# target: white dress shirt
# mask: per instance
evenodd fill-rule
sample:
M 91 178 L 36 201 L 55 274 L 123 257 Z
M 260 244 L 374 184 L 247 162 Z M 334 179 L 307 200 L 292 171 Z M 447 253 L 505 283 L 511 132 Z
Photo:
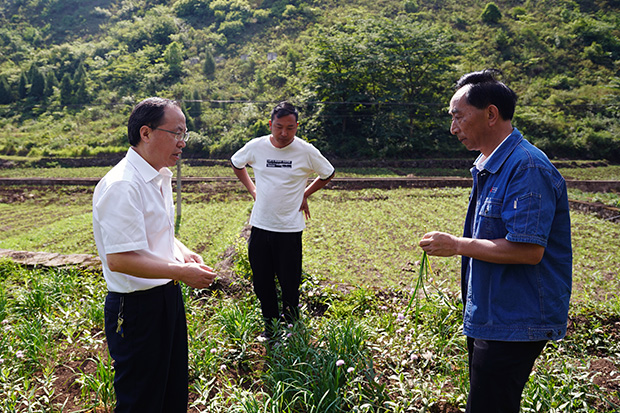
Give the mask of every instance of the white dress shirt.
M 133 252 L 168 262 L 183 262 L 182 254 L 175 244 L 174 229 L 174 208 L 171 185 L 172 173 L 167 167 L 157 171 L 134 150 L 130 148 L 124 158 L 102 178 L 96 187 L 93 198 L 93 225 L 94 237 L 102 264 L 103 272 L 109 291 L 124 293 L 148 289 L 165 284 L 171 280 L 142 278 L 110 270 L 107 263 L 107 254 L 126 252 Z

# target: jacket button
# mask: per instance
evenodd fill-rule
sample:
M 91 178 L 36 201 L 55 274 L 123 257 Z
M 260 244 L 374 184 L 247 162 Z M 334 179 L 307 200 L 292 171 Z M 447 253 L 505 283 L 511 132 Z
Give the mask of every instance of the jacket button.
M 552 338 L 553 337 L 553 333 L 554 332 L 551 331 L 547 332 L 546 336 L 549 338 Z

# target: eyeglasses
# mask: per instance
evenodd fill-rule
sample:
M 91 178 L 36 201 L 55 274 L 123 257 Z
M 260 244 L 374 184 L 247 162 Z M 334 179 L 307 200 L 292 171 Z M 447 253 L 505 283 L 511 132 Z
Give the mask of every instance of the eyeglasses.
M 152 129 L 164 131 L 172 134 L 175 135 L 175 139 L 177 142 L 180 141 L 186 142 L 190 139 L 189 131 L 181 132 L 176 132 L 160 128 L 154 128 Z

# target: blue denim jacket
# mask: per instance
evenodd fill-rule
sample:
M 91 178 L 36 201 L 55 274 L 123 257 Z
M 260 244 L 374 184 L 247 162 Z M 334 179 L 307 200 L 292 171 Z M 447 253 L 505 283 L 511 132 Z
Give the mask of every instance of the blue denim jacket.
M 509 137 L 500 145 L 481 171 L 472 167 L 473 186 L 464 229 L 464 237 L 483 239 L 505 238 L 509 241 L 538 244 L 546 248 L 541 263 L 536 265 L 514 264 L 495 264 L 465 257 L 462 261 L 462 285 L 464 308 L 464 334 L 473 338 L 504 341 L 526 341 L 559 340 L 565 336 L 572 279 L 572 255 L 569 208 L 565 181 L 544 153 L 525 140 L 516 127 Z

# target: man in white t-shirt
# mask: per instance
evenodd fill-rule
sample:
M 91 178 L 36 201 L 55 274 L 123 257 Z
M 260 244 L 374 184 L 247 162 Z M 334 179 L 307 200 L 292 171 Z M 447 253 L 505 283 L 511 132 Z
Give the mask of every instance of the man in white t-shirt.
M 200 258 L 174 237 L 174 209 L 171 184 L 172 173 L 168 168 L 177 162 L 188 138 L 185 118 L 177 102 L 160 98 L 148 98 L 138 104 L 133 110 L 128 122 L 128 135 L 131 146 L 126 155 L 97 185 L 93 199 L 93 231 L 108 289 L 105 305 L 105 330 L 110 354 L 114 361 L 115 375 L 114 381 L 117 403 L 115 412 L 186 412 L 188 401 L 188 353 L 185 311 L 179 281 L 195 288 L 205 288 L 211 285 L 216 274 Z
M 255 201 L 250 220 L 252 228 L 248 244 L 249 261 L 252 269 L 254 290 L 260 302 L 265 328 L 264 338 L 273 339 L 274 323 L 281 317 L 275 281 L 276 276 L 282 292 L 282 315 L 287 322 L 294 322 L 298 317 L 299 295 L 302 265 L 302 233 L 305 226 L 304 218 L 311 218 L 306 198 L 326 185 L 334 177 L 335 169 L 324 156 L 311 144 L 295 136 L 298 125 L 298 110 L 289 102 L 282 102 L 273 109 L 269 123 L 271 134 L 251 140 L 231 157 L 231 162 L 235 174 L 249 191 Z M 253 168 L 256 184 L 251 179 L 246 169 L 246 164 Z M 312 173 L 319 176 L 308 186 L 308 179 Z

